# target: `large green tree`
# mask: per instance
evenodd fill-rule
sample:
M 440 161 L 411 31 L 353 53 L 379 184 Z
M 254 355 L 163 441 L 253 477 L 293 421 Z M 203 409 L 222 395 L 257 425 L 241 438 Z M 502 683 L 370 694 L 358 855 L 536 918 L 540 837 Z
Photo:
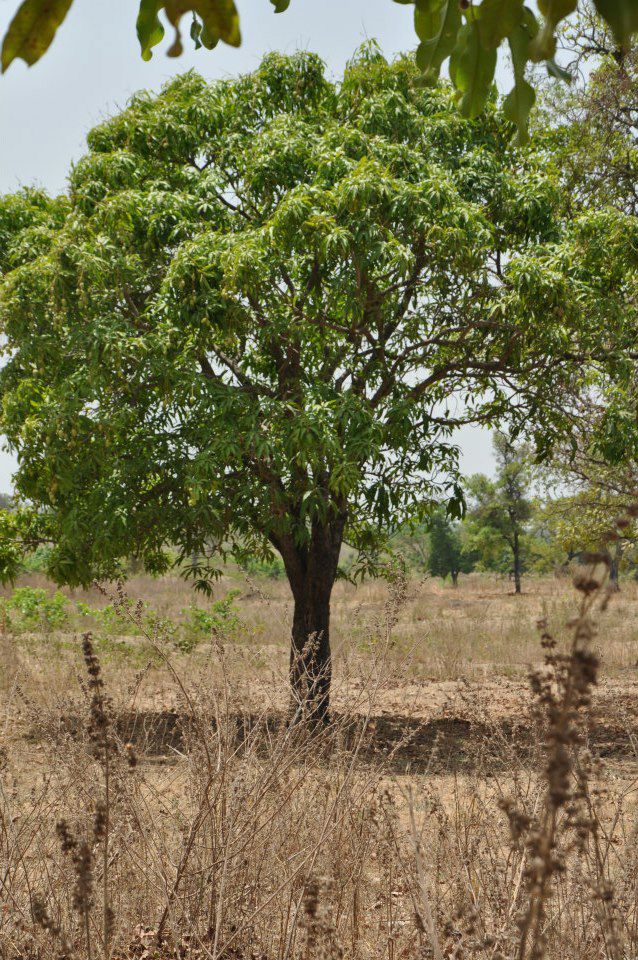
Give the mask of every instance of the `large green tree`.
M 413 7 L 415 31 L 418 39 L 417 61 L 427 81 L 435 83 L 444 62 L 449 62 L 449 74 L 459 94 L 461 112 L 468 117 L 475 117 L 485 106 L 494 77 L 499 48 L 505 48 L 512 61 L 513 86 L 505 102 L 505 112 L 518 126 L 521 136 L 526 137 L 527 119 L 535 100 L 535 90 L 526 76 L 527 63 L 545 63 L 550 76 L 569 77 L 554 61 L 557 28 L 577 10 L 590 9 L 588 0 L 537 0 L 542 20 L 521 0 L 482 0 L 481 4 L 466 0 L 394 0 L 400 4 Z M 241 43 L 239 16 L 234 0 L 138 0 L 137 31 L 143 58 L 150 59 L 153 48 L 163 40 L 165 32 L 160 15 L 174 28 L 174 39 L 168 51 L 170 56 L 179 56 L 183 49 L 181 27 L 184 16 L 191 15 L 190 36 L 196 47 L 213 48 L 221 41 L 236 47 Z M 72 6 L 73 0 L 23 0 L 11 22 L 3 41 L 1 61 L 4 72 L 17 57 L 32 65 L 45 53 Z M 592 0 L 595 8 L 613 36 L 615 53 L 621 56 L 638 30 L 638 0 Z M 275 12 L 282 13 L 290 7 L 290 0 L 270 0 Z
M 17 535 L 33 545 L 39 523 L 53 543 L 49 570 L 57 580 L 76 583 L 114 574 L 119 558 L 135 554 L 151 569 L 165 568 L 167 547 L 178 546 L 180 567 L 205 585 L 210 554 L 233 550 L 239 557 L 274 550 L 281 554 L 294 599 L 291 666 L 293 688 L 313 713 L 326 713 L 330 680 L 329 603 L 344 539 L 370 563 L 387 530 L 424 515 L 434 498 L 461 505 L 451 433 L 461 422 L 491 422 L 503 416 L 537 426 L 547 445 L 565 426 L 567 392 L 593 365 L 610 362 L 635 342 L 635 312 L 626 308 L 627 288 L 635 282 L 636 230 L 617 209 L 572 219 L 561 195 L 535 166 L 511 148 L 510 125 L 494 104 L 474 123 L 459 118 L 450 89 L 424 89 L 412 59 L 389 64 L 369 47 L 354 59 L 339 86 L 328 82 L 316 56 L 269 56 L 252 75 L 209 85 L 192 73 L 169 84 L 159 96 L 137 95 L 126 110 L 90 132 L 88 153 L 71 171 L 68 195 L 53 200 L 29 189 L 0 202 L 0 320 L 8 359 L 1 372 L 2 429 L 19 458 L 15 487 L 33 511 L 14 520 Z M 5 528 L 4 574 L 11 573 L 13 545 Z

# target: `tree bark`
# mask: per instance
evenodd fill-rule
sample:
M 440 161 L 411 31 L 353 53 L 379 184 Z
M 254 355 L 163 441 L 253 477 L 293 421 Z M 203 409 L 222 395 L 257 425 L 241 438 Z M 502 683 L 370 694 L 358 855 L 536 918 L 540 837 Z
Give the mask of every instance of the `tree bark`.
M 275 543 L 283 558 L 294 601 L 294 608 L 290 651 L 291 723 L 306 721 L 315 724 L 328 723 L 332 672 L 330 637 L 330 600 L 336 576 L 346 517 L 344 510 L 324 524 L 313 523 L 309 544 L 303 547 L 296 546 L 291 538 L 281 538 Z
M 609 585 L 611 590 L 616 591 L 620 591 L 619 580 L 619 571 L 622 552 L 619 542 L 617 543 L 614 550 L 610 554 L 609 579 Z
M 452 582 L 454 587 L 458 587 L 458 579 L 459 571 L 455 570 L 454 569 L 451 573 Z
M 521 570 L 520 549 L 520 545 L 518 532 L 515 532 L 513 542 L 514 568 L 514 572 L 515 594 L 521 594 Z
M 323 724 L 328 721 L 332 672 L 330 638 L 330 599 L 333 583 L 318 577 L 315 581 L 308 581 L 300 596 L 295 596 L 290 657 L 290 673 L 291 697 L 290 712 L 293 723 L 303 719 Z

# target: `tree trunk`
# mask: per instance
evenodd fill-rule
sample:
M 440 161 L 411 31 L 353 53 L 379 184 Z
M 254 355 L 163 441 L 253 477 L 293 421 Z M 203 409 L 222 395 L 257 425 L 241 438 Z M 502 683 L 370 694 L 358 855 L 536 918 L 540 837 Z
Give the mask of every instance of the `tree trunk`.
M 330 639 L 330 598 L 334 580 L 328 577 L 307 581 L 300 593 L 295 597 L 290 656 L 291 714 L 293 722 L 304 719 L 313 722 L 325 723 L 328 719 L 332 673 Z
M 294 600 L 294 609 L 290 652 L 291 722 L 308 721 L 316 725 L 328 722 L 332 671 L 330 641 L 330 599 L 336 576 L 346 516 L 345 510 L 333 515 L 325 524 L 313 523 L 309 544 L 299 548 L 290 537 L 274 541 L 282 556 Z
M 454 587 L 457 587 L 458 583 L 458 577 L 459 571 L 453 570 L 451 573 L 452 582 Z
M 620 591 L 619 582 L 619 571 L 622 552 L 620 544 L 616 542 L 615 549 L 610 554 L 609 579 L 609 585 L 611 590 L 616 591 Z
M 515 594 L 521 594 L 521 570 L 520 547 L 519 536 L 517 531 L 514 534 L 513 546 L 514 564 L 514 572 Z

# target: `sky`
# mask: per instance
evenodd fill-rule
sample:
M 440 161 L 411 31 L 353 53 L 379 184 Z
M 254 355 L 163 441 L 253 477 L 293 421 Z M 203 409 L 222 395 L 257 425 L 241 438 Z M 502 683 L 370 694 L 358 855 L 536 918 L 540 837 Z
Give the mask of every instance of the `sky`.
M 286 53 L 305 48 L 318 53 L 326 63 L 330 74 L 336 79 L 358 44 L 375 37 L 387 57 L 414 47 L 415 39 L 412 17 L 413 7 L 386 0 L 293 0 L 287 13 L 275 15 L 269 0 L 236 0 L 242 22 L 243 44 L 238 50 L 221 44 L 213 51 L 195 51 L 185 41 L 185 52 L 178 60 L 166 57 L 169 33 L 148 64 L 142 61 L 135 32 L 136 0 L 75 0 L 49 51 L 40 62 L 28 69 L 22 61 L 14 61 L 7 73 L 0 77 L 0 192 L 11 192 L 23 185 L 37 184 L 52 193 L 63 191 L 71 164 L 83 155 L 87 131 L 126 105 L 131 95 L 141 89 L 158 90 L 166 80 L 192 67 L 209 80 L 248 72 L 256 67 L 265 53 L 276 50 Z M 463 472 L 494 472 L 489 433 L 477 428 L 466 428 L 458 432 Z M 10 490 L 14 461 L 8 453 L 0 451 L 0 491 Z M 0 0 L 0 36 L 4 33 L 18 5 L 18 0 Z

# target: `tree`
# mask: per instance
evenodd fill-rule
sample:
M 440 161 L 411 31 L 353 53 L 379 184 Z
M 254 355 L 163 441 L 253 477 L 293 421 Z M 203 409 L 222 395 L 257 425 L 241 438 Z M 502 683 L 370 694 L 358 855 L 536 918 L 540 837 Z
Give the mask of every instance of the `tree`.
M 563 186 L 570 194 L 575 209 L 590 210 L 604 204 L 613 205 L 635 219 L 638 214 L 638 46 L 634 38 L 622 58 L 618 58 L 614 37 L 594 8 L 586 5 L 565 37 L 565 45 L 576 53 L 572 71 L 578 82 L 560 91 L 547 85 L 544 98 L 545 112 L 538 125 L 552 129 L 545 136 L 550 151 L 555 155 Z M 627 389 L 621 390 L 613 377 L 598 376 L 571 400 L 575 427 L 554 449 L 546 472 L 551 497 L 542 513 L 553 536 L 572 557 L 586 550 L 608 551 L 611 584 L 617 588 L 620 564 L 633 549 L 636 533 L 634 524 L 617 531 L 616 520 L 631 508 L 638 485 L 638 447 L 635 426 L 638 421 L 638 396 L 634 373 L 625 381 Z M 626 356 L 624 363 L 635 368 L 635 357 Z
M 429 570 L 429 561 L 430 547 L 427 522 L 422 522 L 404 526 L 392 533 L 389 539 L 389 546 L 394 556 L 400 558 L 400 562 L 405 566 L 407 570 L 423 574 Z
M 638 212 L 638 194 L 636 187 L 638 176 L 638 43 L 634 38 L 622 58 L 618 57 L 613 35 L 591 7 L 585 6 L 572 28 L 564 30 L 564 41 L 575 57 L 569 69 L 575 79 L 571 85 L 559 88 L 555 85 L 545 84 L 536 126 L 549 132 L 548 138 L 566 187 L 571 193 L 575 206 L 590 207 L 597 204 L 614 205 L 635 216 Z
M 566 428 L 566 388 L 594 363 L 611 363 L 635 342 L 635 312 L 625 303 L 634 237 L 617 210 L 570 221 L 561 194 L 510 143 L 508 123 L 493 105 L 474 123 L 459 119 L 448 88 L 426 89 L 409 58 L 390 65 L 369 46 L 352 61 L 339 87 L 328 82 L 317 57 L 270 55 L 252 75 L 209 85 L 192 73 L 168 84 L 159 96 L 137 95 L 126 110 L 89 133 L 89 153 L 72 169 L 68 195 L 54 199 L 29 189 L 0 202 L 0 319 L 7 361 L 0 374 L 1 429 L 20 459 L 14 483 L 26 507 L 5 529 L 2 571 L 9 576 L 22 540 L 51 540 L 50 573 L 57 581 L 80 583 L 117 574 L 122 557 L 137 556 L 150 571 L 167 569 L 167 548 L 178 549 L 177 566 L 204 589 L 218 557 L 281 554 L 294 599 L 290 680 L 297 696 L 316 717 L 327 712 L 330 678 L 330 599 L 344 540 L 358 552 L 360 570 L 371 569 L 388 531 L 426 516 L 434 500 L 459 513 L 462 501 L 450 432 L 462 422 L 524 421 L 547 438 Z M 608 278 L 608 257 L 628 265 Z
M 633 500 L 621 499 L 610 495 L 594 485 L 548 500 L 544 510 L 544 522 L 552 537 L 571 559 L 576 559 L 587 552 L 606 553 L 608 560 L 610 586 L 615 590 L 619 590 L 619 576 L 622 563 L 626 556 L 634 550 L 637 540 L 636 522 L 625 525 L 623 511 L 627 506 L 632 507 Z M 616 531 L 616 520 L 622 517 L 623 528 Z
M 636 412 L 636 388 L 623 391 L 619 397 L 605 391 L 604 383 L 593 397 L 590 391 L 581 396 L 577 407 L 579 430 L 555 446 L 547 466 L 545 479 L 549 497 L 544 512 L 546 521 L 555 538 L 569 554 L 575 556 L 584 551 L 607 551 L 610 573 L 610 584 L 618 590 L 621 563 L 634 548 L 636 540 L 636 523 L 630 523 L 618 528 L 617 519 L 633 514 L 638 482 L 638 441 L 635 434 Z
M 433 514 L 430 526 L 430 541 L 429 570 L 432 575 L 444 578 L 451 575 L 452 583 L 457 586 L 459 572 L 469 572 L 473 565 L 471 556 L 464 552 L 458 526 L 451 522 L 444 512 L 438 511 Z
M 493 82 L 499 49 L 506 44 L 512 61 L 514 85 L 505 102 L 506 115 L 517 125 L 521 139 L 526 137 L 528 116 L 535 100 L 535 90 L 526 77 L 526 64 L 545 62 L 549 76 L 571 78 L 554 60 L 557 27 L 577 10 L 587 9 L 587 0 L 544 0 L 539 6 L 544 18 L 541 24 L 523 0 L 483 0 L 479 5 L 465 0 L 394 0 L 399 4 L 414 6 L 415 31 L 419 40 L 417 61 L 427 81 L 435 83 L 444 62 L 449 61 L 449 74 L 460 95 L 460 111 L 468 118 L 476 117 L 485 106 Z M 137 31 L 143 58 L 150 59 L 153 47 L 162 42 L 165 32 L 159 14 L 163 14 L 174 29 L 174 40 L 168 51 L 169 56 L 179 56 L 183 49 L 180 28 L 183 15 L 192 14 L 190 36 L 196 48 L 212 49 L 221 41 L 234 46 L 241 44 L 239 17 L 234 0 L 140 0 L 137 22 Z M 72 5 L 72 0 L 23 0 L 7 30 L 2 47 L 2 70 L 6 70 L 17 57 L 32 65 L 45 53 Z M 638 5 L 635 0 L 594 0 L 596 10 L 613 35 L 616 52 L 620 57 L 638 28 Z M 291 0 L 270 0 L 277 14 L 288 9 Z
M 530 496 L 531 474 L 531 448 L 528 444 L 516 443 L 502 433 L 496 433 L 493 438 L 497 464 L 497 475 L 494 481 L 483 475 L 476 475 L 470 479 L 469 490 L 471 505 L 468 516 L 471 523 L 470 544 L 489 562 L 493 562 L 500 549 L 506 547 L 512 558 L 512 567 L 516 593 L 521 594 L 521 578 L 524 564 L 527 524 L 533 513 L 533 503 Z

